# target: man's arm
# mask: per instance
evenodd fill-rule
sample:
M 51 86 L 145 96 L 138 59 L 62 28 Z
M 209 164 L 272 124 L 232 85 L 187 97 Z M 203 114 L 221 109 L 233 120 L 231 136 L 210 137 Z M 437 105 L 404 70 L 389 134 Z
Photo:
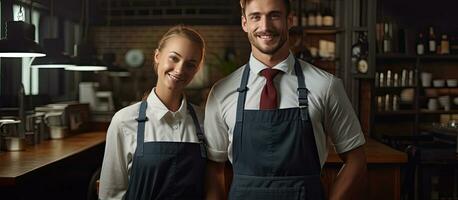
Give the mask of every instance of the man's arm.
M 211 160 L 207 161 L 206 175 L 205 179 L 206 183 L 205 182 L 206 194 L 206 200 L 226 200 L 228 195 L 227 196 L 227 192 L 225 189 L 225 179 L 224 175 L 225 163 L 223 162 L 218 162 L 210 161 Z
M 343 160 L 344 164 L 341 169 L 337 177 L 329 194 L 330 200 L 365 199 L 364 196 L 366 190 L 367 182 L 367 172 L 366 159 L 364 151 L 364 148 L 361 146 L 357 148 L 344 153 L 339 154 L 339 157 Z

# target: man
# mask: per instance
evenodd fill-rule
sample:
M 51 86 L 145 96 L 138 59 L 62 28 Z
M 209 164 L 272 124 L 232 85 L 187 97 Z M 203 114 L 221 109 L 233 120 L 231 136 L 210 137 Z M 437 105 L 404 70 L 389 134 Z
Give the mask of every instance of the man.
M 329 199 L 353 199 L 366 176 L 366 162 L 362 146 L 365 142 L 359 123 L 339 79 L 303 61 L 295 59 L 289 50 L 288 39 L 288 30 L 292 24 L 289 0 L 241 0 L 243 30 L 247 33 L 252 49 L 252 53 L 247 64 L 216 84 L 212 89 L 208 98 L 204 125 L 207 138 L 209 163 L 207 170 L 207 199 L 225 199 L 227 195 L 224 186 L 224 162 L 229 159 L 232 163 L 234 176 L 229 193 L 229 199 L 255 200 L 276 199 L 308 199 L 317 200 L 324 199 L 320 178 L 320 173 L 327 156 L 326 139 L 328 135 L 344 164 L 330 192 Z

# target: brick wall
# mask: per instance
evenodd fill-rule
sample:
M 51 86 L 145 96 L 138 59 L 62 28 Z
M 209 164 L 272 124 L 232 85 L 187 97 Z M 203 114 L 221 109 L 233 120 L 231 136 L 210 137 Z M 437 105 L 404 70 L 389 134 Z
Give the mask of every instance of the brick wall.
M 124 61 L 124 56 L 129 49 L 136 48 L 144 50 L 145 60 L 143 67 L 136 69 L 128 69 L 132 75 L 130 78 L 123 78 L 120 91 L 123 91 L 123 96 L 128 95 L 137 99 L 146 91 L 150 89 L 155 83 L 155 75 L 152 69 L 152 53 L 156 47 L 157 43 L 160 38 L 171 26 L 114 26 L 110 27 L 95 27 L 91 29 L 90 35 L 94 43 L 99 55 L 103 55 L 104 53 L 111 52 L 116 54 L 116 63 L 122 67 L 128 67 Z M 246 35 L 240 26 L 193 26 L 204 37 L 207 47 L 207 51 L 204 68 L 198 78 L 200 81 L 195 88 L 201 88 L 212 84 L 217 79 L 223 76 L 219 73 L 221 69 L 217 68 L 218 63 L 214 54 L 223 57 L 226 48 L 231 48 L 235 49 L 237 57 L 236 62 L 239 66 L 248 60 L 250 50 L 250 46 Z M 108 83 L 105 85 L 112 85 Z

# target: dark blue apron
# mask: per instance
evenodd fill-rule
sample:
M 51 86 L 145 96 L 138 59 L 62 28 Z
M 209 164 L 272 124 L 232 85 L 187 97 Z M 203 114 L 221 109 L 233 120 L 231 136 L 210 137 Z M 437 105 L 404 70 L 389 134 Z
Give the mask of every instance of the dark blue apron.
M 144 137 L 145 123 L 148 119 L 146 115 L 147 102 L 143 101 L 140 106 L 140 110 L 138 119 L 137 144 L 136 150 L 134 155 L 132 168 L 127 191 L 124 199 L 137 200 L 181 199 L 198 200 L 204 199 L 204 180 L 206 160 L 206 151 L 204 143 L 204 136 L 192 106 L 189 103 L 187 106 L 195 125 L 199 143 L 179 142 L 144 142 Z M 164 135 L 169 133 L 160 133 Z
M 237 104 L 236 123 L 233 135 L 233 167 L 234 175 L 228 199 L 235 200 L 318 200 L 324 199 L 320 178 L 321 167 L 316 146 L 313 130 L 308 111 L 307 91 L 302 70 L 299 61 L 296 60 L 294 67 L 298 83 L 298 91 L 299 108 L 268 110 L 244 110 L 250 66 L 246 64 L 242 77 Z

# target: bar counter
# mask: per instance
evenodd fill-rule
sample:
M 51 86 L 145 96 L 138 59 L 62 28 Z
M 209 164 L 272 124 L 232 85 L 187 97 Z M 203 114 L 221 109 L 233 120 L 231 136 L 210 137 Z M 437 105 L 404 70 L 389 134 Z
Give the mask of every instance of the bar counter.
M 0 193 L 8 194 L 10 198 L 16 198 L 16 195 L 21 195 L 21 199 L 27 199 L 31 193 L 29 192 L 35 192 L 34 197 L 46 196 L 47 198 L 54 199 L 62 198 L 69 199 L 80 199 L 86 196 L 88 184 L 92 174 L 97 168 L 101 166 L 103 155 L 106 133 L 102 131 L 78 134 L 64 139 L 56 140 L 48 140 L 34 146 L 28 146 L 24 151 L 14 152 L 0 152 Z M 368 163 L 369 179 L 369 189 L 365 195 L 369 195 L 370 199 L 399 199 L 400 195 L 400 169 L 403 164 L 407 162 L 407 157 L 405 153 L 397 151 L 372 139 L 368 139 L 364 147 Z M 323 182 L 325 186 L 325 191 L 329 190 L 342 164 L 342 162 L 334 150 L 330 149 L 328 158 L 323 171 Z M 68 193 L 69 196 L 63 194 L 62 190 Z
M 87 132 L 73 135 L 63 139 L 51 140 L 46 140 L 37 145 L 27 146 L 25 150 L 13 152 L 0 151 L 0 195 L 6 199 L 40 199 L 44 198 L 51 199 L 86 199 L 89 182 L 93 174 L 101 165 L 103 156 L 106 132 Z

